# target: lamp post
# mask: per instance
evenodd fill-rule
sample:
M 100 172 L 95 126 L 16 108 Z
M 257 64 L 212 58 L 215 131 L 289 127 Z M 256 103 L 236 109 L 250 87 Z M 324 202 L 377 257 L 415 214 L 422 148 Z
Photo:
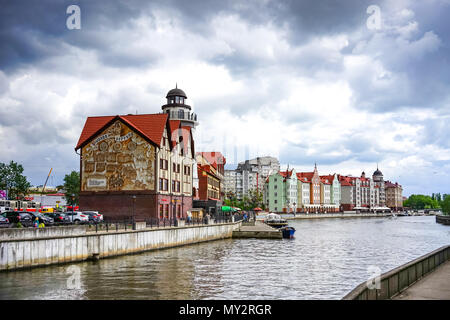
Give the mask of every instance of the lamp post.
M 72 192 L 71 196 L 72 204 L 72 224 L 73 222 L 74 208 L 75 193 L 74 195 Z
M 132 222 L 134 227 L 135 223 L 135 209 L 136 195 L 134 195 L 132 196 L 133 202 L 133 211 L 132 214 L 133 212 Z

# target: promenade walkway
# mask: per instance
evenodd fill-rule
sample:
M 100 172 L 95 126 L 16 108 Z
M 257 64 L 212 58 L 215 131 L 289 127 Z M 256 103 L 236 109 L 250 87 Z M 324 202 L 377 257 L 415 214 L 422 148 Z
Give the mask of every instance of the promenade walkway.
M 419 280 L 410 287 L 393 298 L 395 300 L 450 300 L 450 260 L 440 266 L 434 271 L 427 275 L 423 278 Z

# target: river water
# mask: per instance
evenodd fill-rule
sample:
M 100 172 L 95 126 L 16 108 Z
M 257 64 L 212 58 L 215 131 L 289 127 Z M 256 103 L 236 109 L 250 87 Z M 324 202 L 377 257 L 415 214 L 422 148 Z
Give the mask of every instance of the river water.
M 272 240 L 250 239 L 230 239 L 101 260 L 97 262 L 83 262 L 70 265 L 52 266 L 19 271 L 0 273 L 0 299 L 246 299 L 340 299 L 357 285 L 373 276 L 373 267 L 385 272 L 450 243 L 450 227 L 437 224 L 434 217 L 423 216 L 419 217 L 292 220 L 288 223 L 296 229 L 295 239 Z

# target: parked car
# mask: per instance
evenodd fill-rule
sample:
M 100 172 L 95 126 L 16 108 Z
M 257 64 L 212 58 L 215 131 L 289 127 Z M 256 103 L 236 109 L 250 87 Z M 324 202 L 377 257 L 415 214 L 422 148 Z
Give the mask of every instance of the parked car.
M 89 217 L 89 222 L 99 223 L 99 222 L 103 221 L 103 215 L 99 214 L 98 211 L 83 211 L 83 213 L 88 215 Z
M 54 212 L 56 213 L 49 213 L 43 214 L 48 217 L 53 218 L 55 224 L 69 224 L 71 223 L 71 219 L 66 214 L 58 212 Z
M 25 227 L 33 226 L 33 222 L 34 218 L 33 217 L 29 212 L 21 211 L 8 211 L 3 214 L 4 217 L 8 219 L 10 223 L 17 223 L 19 222 Z
M 37 217 L 39 220 L 39 224 L 42 223 L 46 226 L 49 226 L 54 225 L 54 219 L 45 215 L 41 213 L 35 212 L 31 212 L 29 213 L 33 216 L 33 220 L 35 220 Z
M 89 221 L 89 215 L 79 211 L 67 211 L 65 214 L 69 217 L 70 221 L 76 224 L 84 223 L 88 223 Z
M 9 219 L 4 217 L 5 216 L 0 215 L 0 228 L 8 227 L 10 226 Z

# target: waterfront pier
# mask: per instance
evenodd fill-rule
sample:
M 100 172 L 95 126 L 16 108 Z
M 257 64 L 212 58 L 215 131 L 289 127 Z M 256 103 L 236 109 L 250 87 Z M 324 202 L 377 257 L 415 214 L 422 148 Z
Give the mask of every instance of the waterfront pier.
M 242 225 L 238 230 L 234 230 L 232 236 L 234 238 L 251 238 L 274 239 L 282 239 L 282 232 L 278 229 L 272 227 L 260 221 L 257 220 L 253 222 L 243 223 Z

